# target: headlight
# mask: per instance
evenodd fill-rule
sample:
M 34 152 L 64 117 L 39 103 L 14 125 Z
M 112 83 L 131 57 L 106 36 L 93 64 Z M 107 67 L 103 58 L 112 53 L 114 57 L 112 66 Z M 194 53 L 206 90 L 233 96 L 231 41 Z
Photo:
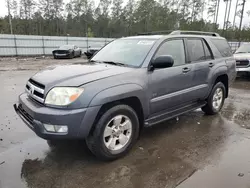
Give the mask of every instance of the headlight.
M 47 95 L 45 100 L 45 104 L 56 105 L 60 106 L 64 106 L 69 104 L 73 102 L 81 95 L 84 90 L 83 88 L 65 87 L 56 87 L 52 89 L 51 89 Z

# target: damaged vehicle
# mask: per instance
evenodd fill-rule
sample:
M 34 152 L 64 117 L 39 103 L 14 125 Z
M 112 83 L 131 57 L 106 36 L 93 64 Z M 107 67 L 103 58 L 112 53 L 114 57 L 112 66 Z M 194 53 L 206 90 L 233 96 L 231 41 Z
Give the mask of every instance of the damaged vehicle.
M 236 76 L 236 63 L 230 48 L 226 40 L 215 33 L 179 31 L 175 31 L 167 35 L 154 35 L 126 37 L 115 40 L 104 47 L 87 63 L 65 65 L 50 67 L 37 73 L 28 80 L 24 92 L 19 96 L 18 101 L 14 106 L 15 111 L 28 126 L 32 130 L 40 137 L 54 144 L 66 139 L 85 139 L 89 149 L 99 158 L 103 160 L 114 160 L 123 156 L 129 152 L 135 144 L 143 128 L 151 126 L 196 109 L 201 108 L 206 114 L 211 115 L 219 113 L 229 92 L 229 87 Z
M 64 46 L 60 46 L 57 50 L 52 51 L 52 53 L 54 57 L 54 59 L 63 58 L 69 58 L 71 59 L 75 57 L 81 57 L 82 53 L 82 50 L 78 47 L 74 45 L 62 45 Z

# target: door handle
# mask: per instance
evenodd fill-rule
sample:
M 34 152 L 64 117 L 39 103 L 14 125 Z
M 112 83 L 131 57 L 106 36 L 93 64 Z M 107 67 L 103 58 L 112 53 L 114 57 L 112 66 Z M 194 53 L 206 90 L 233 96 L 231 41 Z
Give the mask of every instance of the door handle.
M 188 67 L 186 67 L 182 69 L 183 73 L 186 73 L 190 71 L 191 69 Z
M 214 63 L 210 62 L 209 65 L 210 68 L 214 66 Z

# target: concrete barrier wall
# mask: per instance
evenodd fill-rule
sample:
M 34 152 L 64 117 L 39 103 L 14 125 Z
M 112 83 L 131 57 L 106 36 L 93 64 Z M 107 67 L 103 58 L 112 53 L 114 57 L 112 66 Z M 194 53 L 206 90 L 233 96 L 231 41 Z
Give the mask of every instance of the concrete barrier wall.
M 114 39 L 110 38 L 95 38 L 79 37 L 57 36 L 46 36 L 24 35 L 10 35 L 0 34 L 0 56 L 15 56 L 38 55 L 51 55 L 53 50 L 57 48 L 62 45 L 69 44 L 73 44 L 79 47 L 84 51 L 86 51 L 88 47 L 89 46 L 93 48 L 99 48 L 103 46 Z
M 51 55 L 53 50 L 57 48 L 62 45 L 69 44 L 73 44 L 79 47 L 85 52 L 89 46 L 93 48 L 99 48 L 103 46 L 114 39 L 112 38 L 95 38 L 79 37 L 57 36 L 46 36 L 24 35 L 10 35 L 0 34 L 0 56 L 13 56 L 46 55 Z M 239 47 L 239 45 L 245 43 L 233 42 L 229 42 L 233 52 Z

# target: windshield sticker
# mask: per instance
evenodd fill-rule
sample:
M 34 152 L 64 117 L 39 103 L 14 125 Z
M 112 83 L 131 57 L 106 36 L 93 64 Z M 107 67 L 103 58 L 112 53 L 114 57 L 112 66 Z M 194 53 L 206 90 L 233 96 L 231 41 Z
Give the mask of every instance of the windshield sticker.
M 140 41 L 136 44 L 145 45 L 151 45 L 155 42 L 153 41 L 147 40 L 149 41 L 145 40 L 144 41 Z

